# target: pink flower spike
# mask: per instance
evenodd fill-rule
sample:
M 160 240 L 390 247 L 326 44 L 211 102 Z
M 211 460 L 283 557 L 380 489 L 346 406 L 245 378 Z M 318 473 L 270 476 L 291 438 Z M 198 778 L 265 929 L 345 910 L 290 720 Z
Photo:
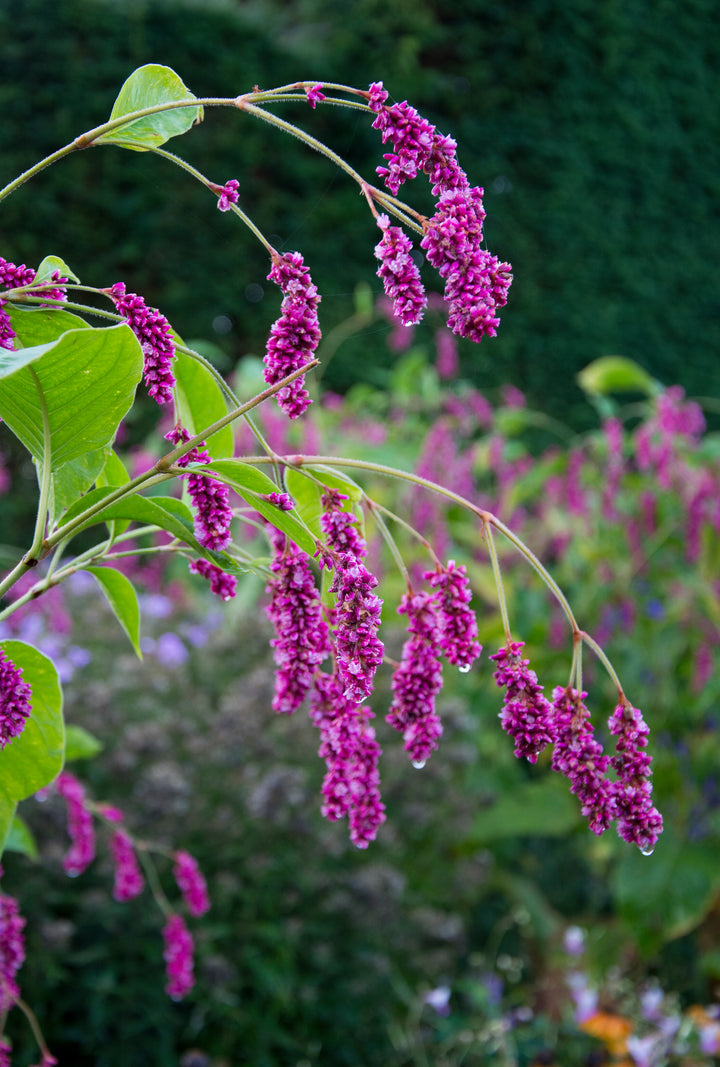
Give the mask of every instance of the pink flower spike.
M 172 370 L 175 353 L 172 330 L 168 321 L 160 312 L 147 306 L 144 299 L 139 295 L 126 292 L 125 284 L 120 282 L 115 284 L 109 289 L 104 291 L 111 297 L 123 319 L 130 327 L 141 346 L 144 358 L 144 376 L 149 396 L 160 405 L 170 402 L 172 398 L 172 391 L 176 383 Z
M 85 790 L 81 783 L 69 772 L 63 771 L 58 777 L 55 784 L 58 792 L 64 799 L 67 806 L 68 830 L 71 840 L 71 846 L 63 859 L 63 868 L 70 877 L 75 877 L 83 873 L 95 857 L 95 834 L 92 814 L 86 805 Z
M 163 928 L 164 950 L 163 954 L 166 965 L 167 983 L 164 990 L 175 1001 L 182 1000 L 194 986 L 193 959 L 194 946 L 193 939 L 182 917 L 177 914 L 172 914 Z
M 205 879 L 199 868 L 196 860 L 187 851 L 180 850 L 175 853 L 175 864 L 173 870 L 173 874 L 190 914 L 194 917 L 200 917 L 210 909 L 210 902 Z
M 30 685 L 22 680 L 23 670 L 16 667 L 0 647 L 0 751 L 22 733 L 32 710 L 30 705 L 31 689 Z
M 225 572 L 220 568 L 204 559 L 200 558 L 189 562 L 189 571 L 198 574 L 209 580 L 211 593 L 226 601 L 230 600 L 236 595 L 237 581 L 236 577 Z
M 387 723 L 403 734 L 406 750 L 415 766 L 421 767 L 437 747 L 443 726 L 435 709 L 435 699 L 442 687 L 442 668 L 439 660 L 440 638 L 434 595 L 422 592 L 415 594 L 404 594 L 398 609 L 398 614 L 407 614 L 409 637 L 403 647 L 401 662 L 392 679 L 393 700 L 387 719 Z
M 602 746 L 593 736 L 594 730 L 589 713 L 584 703 L 587 693 L 557 686 L 553 692 L 553 707 L 555 715 L 556 742 L 552 758 L 552 769 L 568 778 L 571 792 L 580 802 L 582 815 L 588 818 L 590 829 L 597 835 L 603 834 L 615 816 L 616 805 L 613 784 L 606 777 L 606 771 L 610 761 L 608 756 L 603 754 Z
M 377 223 L 382 232 L 382 239 L 375 247 L 374 254 L 381 262 L 376 274 L 383 282 L 386 296 L 393 300 L 393 313 L 404 326 L 419 324 L 422 319 L 427 299 L 418 268 L 411 255 L 412 243 L 399 226 L 391 226 L 388 215 L 382 214 L 377 217 Z
M 144 889 L 144 878 L 141 871 L 132 841 L 128 835 L 122 830 L 116 830 L 110 840 L 110 846 L 115 868 L 113 894 L 115 901 L 126 902 L 138 896 Z
M 12 896 L 0 894 L 0 1014 L 7 1012 L 14 1004 L 20 996 L 20 991 L 16 976 L 25 958 L 25 951 L 23 930 L 26 920 L 20 915 L 18 903 Z
M 212 551 L 223 551 L 231 541 L 231 524 L 233 516 L 229 503 L 230 495 L 228 487 L 210 475 L 190 471 L 186 476 L 188 491 L 195 508 L 194 530 L 200 545 Z M 177 466 L 185 468 L 192 463 L 211 463 L 211 457 L 205 449 L 203 441 L 200 447 L 194 447 L 177 461 Z M 176 445 L 185 444 L 190 438 L 188 431 L 178 423 L 165 437 Z
M 608 723 L 611 734 L 617 737 L 616 752 L 610 761 L 618 776 L 615 783 L 616 815 L 619 836 L 624 840 L 635 845 L 646 855 L 651 854 L 663 829 L 663 817 L 652 804 L 651 757 L 645 752 L 649 731 L 640 711 L 621 699 Z
M 379 583 L 359 559 L 349 552 L 338 554 L 333 582 L 329 591 L 337 596 L 333 619 L 333 631 L 337 669 L 344 685 L 346 698 L 359 704 L 369 696 L 374 686 L 373 679 L 384 653 L 384 645 L 377 635 L 381 619 L 382 600 L 372 591 Z
M 321 90 L 321 84 L 317 84 L 312 87 L 305 90 L 308 102 L 313 109 L 315 109 L 318 103 L 326 99 L 325 95 Z
M 219 196 L 217 206 L 220 211 L 226 212 L 239 200 L 239 182 L 235 179 L 231 179 L 225 183 Z
M 536 763 L 539 754 L 546 746 L 555 740 L 555 730 L 553 709 L 543 694 L 543 687 L 537 683 L 537 675 L 529 667 L 529 661 L 522 659 L 520 651 L 525 642 L 511 642 L 489 658 L 499 664 L 493 675 L 498 686 L 506 689 L 506 696 L 500 716 L 502 727 L 515 741 L 514 755 L 519 758 L 527 758 L 530 763 Z
M 271 329 L 264 361 L 266 382 L 272 386 L 312 359 L 321 336 L 318 320 L 317 307 L 321 299 L 299 252 L 282 255 L 274 254 L 272 268 L 267 278 L 280 287 L 283 294 L 280 317 Z M 277 405 L 290 418 L 296 418 L 303 414 L 311 402 L 309 394 L 304 387 L 304 374 L 276 394 Z
M 445 567 L 439 567 L 435 572 L 425 572 L 424 577 L 437 592 L 438 602 L 438 622 L 440 638 L 440 647 L 448 662 L 458 667 L 461 672 L 466 673 L 476 658 L 480 656 L 482 648 L 478 641 L 478 632 L 476 615 L 469 607 L 472 596 L 465 566 L 458 566 L 451 559 Z

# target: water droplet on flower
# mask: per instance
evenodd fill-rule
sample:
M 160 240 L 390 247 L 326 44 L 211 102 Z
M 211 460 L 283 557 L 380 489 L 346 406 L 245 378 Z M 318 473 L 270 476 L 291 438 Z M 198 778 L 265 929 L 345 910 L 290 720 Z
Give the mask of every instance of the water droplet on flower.
M 469 672 L 471 668 L 472 667 L 468 664 L 464 664 L 458 667 L 459 671 L 459 672 L 464 674 Z
M 426 765 L 426 760 L 419 760 L 417 761 L 412 761 L 412 766 L 416 769 L 421 769 Z
M 643 856 L 651 856 L 654 851 L 654 846 L 650 846 L 646 848 L 641 848 L 640 851 Z

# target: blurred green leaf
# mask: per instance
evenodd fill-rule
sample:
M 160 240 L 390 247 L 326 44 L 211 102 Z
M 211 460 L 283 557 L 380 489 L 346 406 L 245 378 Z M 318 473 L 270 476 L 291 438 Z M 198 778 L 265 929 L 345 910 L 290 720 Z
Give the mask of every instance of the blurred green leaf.
M 142 654 L 140 646 L 140 613 L 137 596 L 133 584 L 125 575 L 111 567 L 98 567 L 90 566 L 85 569 L 94 576 L 100 585 L 115 615 L 130 641 L 138 657 L 142 660 Z
M 27 856 L 33 860 L 38 860 L 38 852 L 36 843 L 33 835 L 29 828 L 23 819 L 15 814 L 5 844 L 5 850 L 17 852 Z
M 619 356 L 605 356 L 597 359 L 584 368 L 577 376 L 578 385 L 589 395 L 601 395 L 617 392 L 642 392 L 652 397 L 658 390 L 657 383 L 639 364 L 625 357 Z
M 94 758 L 105 747 L 94 735 L 84 728 L 70 723 L 66 727 L 66 737 L 65 756 L 67 763 L 74 760 Z

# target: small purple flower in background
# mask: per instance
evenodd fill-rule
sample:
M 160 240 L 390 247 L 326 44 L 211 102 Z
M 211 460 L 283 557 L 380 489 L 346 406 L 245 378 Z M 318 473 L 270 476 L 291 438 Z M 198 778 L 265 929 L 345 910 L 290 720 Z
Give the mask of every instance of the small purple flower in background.
M 437 593 L 437 618 L 439 630 L 441 651 L 448 661 L 466 674 L 473 662 L 483 652 L 478 640 L 477 616 L 469 607 L 472 596 L 465 565 L 457 566 L 454 560 L 450 560 L 445 567 L 438 565 L 436 571 L 426 572 L 423 576 Z
M 116 901 L 126 902 L 138 896 L 144 889 L 144 880 L 131 838 L 123 830 L 115 830 L 112 835 L 110 841 L 110 848 L 114 864 L 114 879 L 113 896 Z
M 579 926 L 573 925 L 566 929 L 563 938 L 563 949 L 569 956 L 578 957 L 584 954 L 585 948 L 585 935 L 583 930 Z
M 152 649 L 156 657 L 166 669 L 172 670 L 185 664 L 189 657 L 189 651 L 180 637 L 172 631 L 168 631 L 158 637 Z
M 32 709 L 29 700 L 31 693 L 31 686 L 22 680 L 23 671 L 14 665 L 0 648 L 0 751 L 23 731 Z
M 66 803 L 68 820 L 68 831 L 71 841 L 71 846 L 63 860 L 63 868 L 69 876 L 75 877 L 84 872 L 95 857 L 95 837 L 92 813 L 87 806 L 84 787 L 71 773 L 63 771 L 55 781 L 55 787 Z
M 221 190 L 217 204 L 219 210 L 225 212 L 229 211 L 232 205 L 236 204 L 239 198 L 239 182 L 235 179 L 231 179 L 225 183 Z
M 198 559 L 189 562 L 189 570 L 206 578 L 210 583 L 210 592 L 226 601 L 231 599 L 236 595 L 237 581 L 236 577 L 225 572 L 220 568 L 204 559 Z
M 317 311 L 320 298 L 301 254 L 296 252 L 283 255 L 274 254 L 272 269 L 267 277 L 281 288 L 283 295 L 280 318 L 275 322 L 271 330 L 264 359 L 266 383 L 273 385 L 311 360 L 321 337 Z M 275 394 L 278 406 L 290 418 L 296 418 L 303 414 L 311 402 L 302 376 Z
M 172 370 L 172 364 L 175 353 L 171 327 L 167 319 L 158 311 L 147 306 L 143 298 L 136 294 L 126 293 L 125 283 L 119 282 L 106 291 L 140 343 L 144 358 L 144 376 L 149 396 L 161 405 L 172 401 L 172 391 L 176 383 Z
M 422 767 L 435 749 L 442 734 L 442 725 L 435 708 L 435 699 L 442 687 L 442 669 L 439 658 L 440 638 L 434 595 L 422 592 L 414 594 L 404 594 L 398 609 L 398 614 L 407 614 L 409 621 L 407 628 L 410 636 L 403 646 L 401 662 L 392 679 L 393 700 L 386 721 L 403 735 L 405 748 L 415 767 Z
M 446 1018 L 450 1013 L 450 1007 L 449 1003 L 451 994 L 451 990 L 449 986 L 438 986 L 425 994 L 423 998 L 423 1003 L 434 1009 L 437 1014 Z
M 541 751 L 556 738 L 553 709 L 543 694 L 543 687 L 537 683 L 537 675 L 529 667 L 529 661 L 521 658 L 520 651 L 525 642 L 512 642 L 490 657 L 499 665 L 493 675 L 498 686 L 507 690 L 503 708 L 500 714 L 502 727 L 515 741 L 514 755 L 519 758 L 526 757 L 530 763 L 535 763 Z
M 326 99 L 325 94 L 321 91 L 322 87 L 320 83 L 305 89 L 308 102 L 313 109 L 315 109 L 318 103 Z
M 597 836 L 607 829 L 615 814 L 615 801 L 612 783 L 604 776 L 609 764 L 609 757 L 603 754 L 602 746 L 593 736 L 594 729 L 590 721 L 589 713 L 583 702 L 588 693 L 578 694 L 577 690 L 558 687 L 553 691 L 553 704 L 556 726 L 556 742 L 552 760 L 553 770 L 564 775 L 570 782 L 571 793 L 577 796 L 581 805 L 581 813 L 589 819 L 589 827 Z
M 617 737 L 616 752 L 610 761 L 618 776 L 614 792 L 619 836 L 629 843 L 635 844 L 646 856 L 651 853 L 663 828 L 662 816 L 652 804 L 651 758 L 645 751 L 649 730 L 643 719 L 641 712 L 623 699 L 617 706 L 608 723 L 611 734 Z
M 386 296 L 393 300 L 393 313 L 405 326 L 418 324 L 421 320 L 427 301 L 419 270 L 411 255 L 412 243 L 399 226 L 391 226 L 387 215 L 381 214 L 376 218 L 383 235 L 380 242 L 375 246 L 374 255 L 382 262 L 376 273 L 383 283 Z
M 193 971 L 193 956 L 194 946 L 193 939 L 182 917 L 177 914 L 172 914 L 163 928 L 164 948 L 164 958 L 166 965 L 167 982 L 165 990 L 173 1000 L 181 1000 L 192 988 L 195 981 Z
M 227 547 L 231 540 L 231 523 L 233 515 L 229 503 L 230 494 L 227 486 L 208 475 L 192 472 L 186 475 L 188 491 L 195 508 L 194 528 L 199 544 L 212 551 L 221 551 Z M 202 442 L 200 448 L 194 447 L 177 461 L 177 466 L 183 468 L 192 463 L 210 463 L 211 459 Z M 175 445 L 182 445 L 190 439 L 188 431 L 178 424 L 164 436 Z
M 319 596 L 307 556 L 291 543 L 284 545 L 285 537 L 278 538 L 275 556 L 270 566 L 273 575 L 266 589 L 271 595 L 271 602 L 266 611 L 273 624 L 276 635 L 271 641 L 276 668 L 273 708 L 276 712 L 291 713 L 300 705 L 310 689 L 316 669 L 330 653 L 329 630 L 323 618 Z
M 173 870 L 173 874 L 190 914 L 194 917 L 200 917 L 210 909 L 210 902 L 205 879 L 195 859 L 187 852 L 179 849 L 175 854 L 175 862 Z
M 330 592 L 336 595 L 336 603 L 333 616 L 333 634 L 335 641 L 335 652 L 338 671 L 345 687 L 345 697 L 359 703 L 369 696 L 373 689 L 373 679 L 384 653 L 384 645 L 377 635 L 381 619 L 382 600 L 372 591 L 379 582 L 367 569 L 362 562 L 349 552 L 338 554 Z
M 567 983 L 569 987 L 571 996 L 575 1005 L 575 1019 L 577 1023 L 582 1023 L 593 1017 L 598 1009 L 598 991 L 593 987 L 589 985 L 588 978 L 583 972 L 572 972 L 567 975 Z
M 11 896 L 0 894 L 0 1014 L 7 1012 L 19 998 L 20 992 L 16 977 L 17 973 L 25 958 L 25 951 L 23 930 L 26 920 L 20 915 L 17 901 Z

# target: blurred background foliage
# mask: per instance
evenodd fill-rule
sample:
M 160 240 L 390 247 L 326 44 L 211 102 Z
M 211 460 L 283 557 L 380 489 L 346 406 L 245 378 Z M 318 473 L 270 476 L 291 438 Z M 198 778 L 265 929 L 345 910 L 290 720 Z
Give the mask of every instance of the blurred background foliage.
M 720 394 L 716 228 L 719 163 L 720 11 L 714 0 L 605 0 L 516 0 L 502 4 L 473 0 L 440 5 L 424 0 L 355 0 L 339 12 L 331 0 L 176 3 L 98 0 L 66 0 L 53 5 L 28 0 L 0 6 L 0 55 L 2 63 L 0 153 L 4 181 L 108 116 L 117 91 L 133 68 L 150 61 L 173 66 L 196 95 L 232 96 L 251 87 L 314 77 L 364 86 L 380 78 L 397 101 L 405 98 L 459 142 L 460 158 L 472 181 L 485 187 L 489 249 L 514 264 L 515 281 L 498 339 L 461 347 L 463 372 L 481 389 L 512 380 L 535 405 L 579 427 L 588 416 L 573 376 L 590 358 L 618 351 L 636 360 L 662 381 L 681 383 L 690 394 Z M 0 228 L 5 257 L 34 264 L 50 251 L 63 256 L 89 284 L 108 285 L 121 278 L 165 312 L 184 337 L 216 337 L 230 366 L 250 352 L 261 352 L 278 305 L 264 252 L 254 239 L 217 212 L 206 192 L 167 163 L 139 153 L 102 148 L 85 151 L 43 174 L 4 203 Z M 326 333 L 349 315 L 354 285 L 365 280 L 379 293 L 372 252 L 378 233 L 355 188 L 325 160 L 246 116 L 215 110 L 174 148 L 218 181 L 239 178 L 243 207 L 281 250 L 301 250 L 323 295 L 322 322 Z M 297 105 L 283 111 L 332 146 L 372 179 L 383 148 L 365 115 L 327 108 L 312 113 Z M 379 386 L 386 383 L 390 360 L 372 328 L 341 345 L 325 373 L 328 384 L 343 391 L 357 379 L 358 367 Z M 408 190 L 419 210 L 432 205 L 426 189 Z

